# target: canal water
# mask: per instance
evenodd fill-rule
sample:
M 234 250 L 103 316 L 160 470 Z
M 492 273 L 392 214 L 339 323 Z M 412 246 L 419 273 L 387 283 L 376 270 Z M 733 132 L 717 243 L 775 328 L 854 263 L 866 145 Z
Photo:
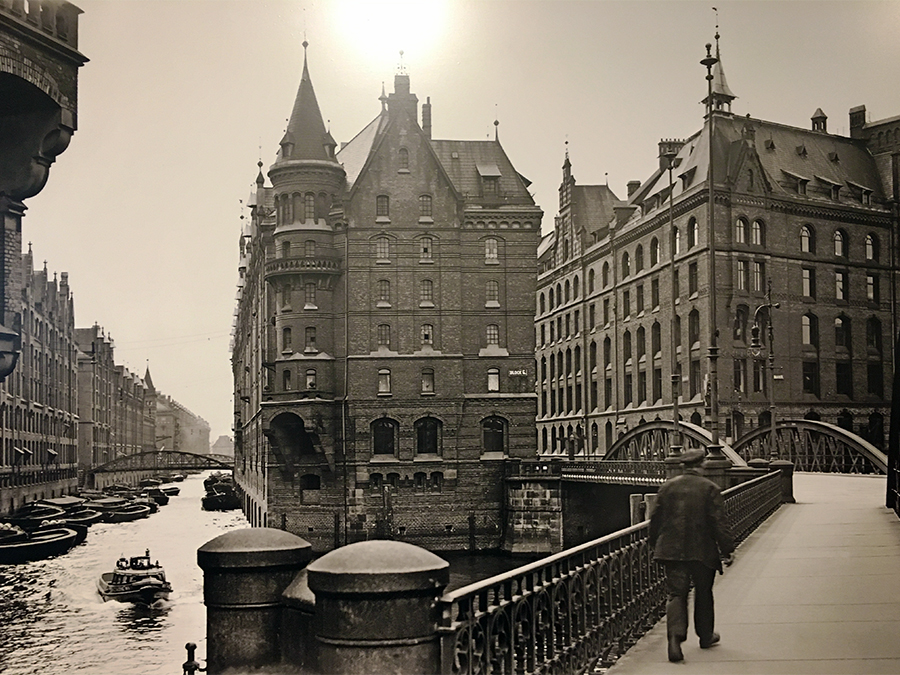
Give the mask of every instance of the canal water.
M 196 551 L 202 544 L 227 531 L 249 526 L 240 511 L 208 512 L 200 509 L 205 474 L 198 474 L 178 484 L 181 495 L 172 497 L 167 505 L 148 518 L 129 523 L 92 525 L 86 541 L 65 555 L 53 559 L 13 566 L 0 566 L 0 672 L 4 675 L 54 675 L 73 673 L 92 675 L 178 675 L 186 656 L 184 643 L 198 643 L 197 655 L 205 662 L 206 611 L 203 602 L 203 576 L 196 562 Z M 174 590 L 169 600 L 151 608 L 116 602 L 103 602 L 96 590 L 96 580 L 102 572 L 111 570 L 118 558 L 143 554 L 148 547 L 152 558 L 163 565 Z M 451 589 L 525 564 L 525 560 L 493 555 L 456 555 L 444 556 L 451 562 Z

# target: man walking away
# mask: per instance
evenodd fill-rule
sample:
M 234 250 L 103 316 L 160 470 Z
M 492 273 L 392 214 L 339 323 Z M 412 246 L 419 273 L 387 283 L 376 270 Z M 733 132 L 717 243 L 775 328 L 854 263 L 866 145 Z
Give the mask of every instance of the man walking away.
M 665 565 L 668 598 L 666 608 L 668 659 L 673 662 L 683 661 L 681 645 L 687 638 L 688 622 L 688 595 L 692 580 L 695 588 L 694 609 L 694 626 L 702 649 L 710 648 L 720 641 L 720 637 L 714 630 L 714 617 L 713 586 L 716 570 L 722 573 L 722 558 L 728 566 L 733 560 L 734 542 L 726 518 L 723 498 L 719 486 L 703 476 L 704 451 L 699 449 L 685 451 L 681 458 L 684 469 L 683 474 L 667 480 L 659 491 L 655 509 L 650 520 L 649 542 L 655 558 Z

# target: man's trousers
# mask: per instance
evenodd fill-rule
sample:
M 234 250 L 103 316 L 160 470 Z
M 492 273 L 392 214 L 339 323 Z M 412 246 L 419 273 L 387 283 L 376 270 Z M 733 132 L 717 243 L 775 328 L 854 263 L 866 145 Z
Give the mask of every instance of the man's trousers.
M 697 561 L 663 561 L 666 571 L 666 581 L 668 596 L 666 608 L 667 626 L 667 635 L 682 641 L 686 640 L 688 629 L 688 595 L 692 580 L 695 588 L 694 607 L 694 617 L 695 631 L 702 643 L 707 643 L 712 637 L 714 630 L 714 614 L 713 587 L 716 571 Z

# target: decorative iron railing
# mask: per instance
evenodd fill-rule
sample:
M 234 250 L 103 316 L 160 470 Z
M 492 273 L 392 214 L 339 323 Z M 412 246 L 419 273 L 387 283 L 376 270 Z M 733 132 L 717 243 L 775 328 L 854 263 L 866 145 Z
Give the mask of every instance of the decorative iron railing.
M 93 468 L 88 472 L 93 474 L 109 472 L 153 470 L 162 472 L 183 469 L 232 469 L 235 460 L 232 456 L 212 454 L 197 454 L 180 451 L 161 450 L 137 453 L 120 457 Z
M 647 521 L 500 575 L 473 584 L 444 595 L 439 602 L 441 612 L 442 674 L 507 675 L 522 673 L 548 674 L 552 673 L 579 674 L 613 663 L 662 617 L 666 598 L 663 567 L 652 558 L 649 546 L 649 525 Z M 780 472 L 774 472 L 724 491 L 726 507 L 737 540 L 742 540 L 780 505 Z
M 566 462 L 561 469 L 561 475 L 563 479 L 574 481 L 639 484 L 661 484 L 666 479 L 666 465 L 664 461 L 632 461 L 605 460 L 593 462 Z

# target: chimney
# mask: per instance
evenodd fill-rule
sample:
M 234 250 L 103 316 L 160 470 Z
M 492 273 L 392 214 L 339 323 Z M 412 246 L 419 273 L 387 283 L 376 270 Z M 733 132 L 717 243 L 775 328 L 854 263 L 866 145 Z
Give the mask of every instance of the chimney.
M 627 198 L 631 198 L 634 193 L 639 189 L 641 185 L 641 181 L 637 180 L 627 182 Z
M 422 128 L 429 141 L 432 137 L 432 111 L 430 101 L 430 97 L 426 97 L 426 102 L 422 107 Z
M 668 154 L 677 154 L 685 144 L 685 141 L 676 139 L 661 139 L 658 145 L 659 151 L 658 157 L 660 170 L 668 170 L 668 160 L 666 156 Z
M 850 109 L 849 114 L 850 138 L 864 138 L 863 129 L 866 123 L 866 108 L 864 104 Z

